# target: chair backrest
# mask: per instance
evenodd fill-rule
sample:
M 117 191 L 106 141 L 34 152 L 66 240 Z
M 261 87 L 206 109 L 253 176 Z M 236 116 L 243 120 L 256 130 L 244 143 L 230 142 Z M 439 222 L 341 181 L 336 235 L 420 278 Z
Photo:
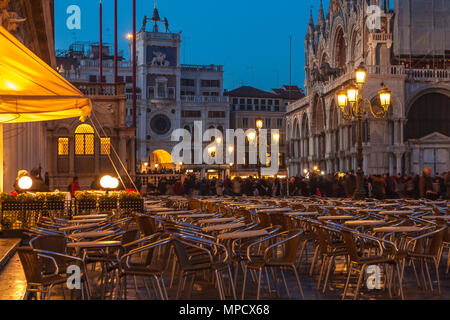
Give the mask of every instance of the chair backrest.
M 42 283 L 42 273 L 40 262 L 38 258 L 37 253 L 30 247 L 18 247 L 17 250 L 24 272 L 28 284 L 37 284 Z
M 262 228 L 266 228 L 271 226 L 272 222 L 271 221 L 270 215 L 266 213 L 259 212 L 258 215 L 259 223 Z
M 347 248 L 347 250 L 351 260 L 356 262 L 360 259 L 357 248 L 355 240 L 353 235 L 350 231 L 344 230 L 342 230 L 342 233 L 345 244 Z
M 34 249 L 44 250 L 59 253 L 66 254 L 66 247 L 67 241 L 65 236 L 59 235 L 42 235 L 37 237 L 30 240 L 30 247 Z M 54 273 L 56 269 L 52 261 L 45 259 L 39 259 L 41 263 L 42 270 L 44 274 Z M 59 261 L 61 265 L 64 265 L 64 261 Z M 56 258 L 57 261 L 61 259 Z
M 428 249 L 428 254 L 431 255 L 436 256 L 436 257 L 440 254 L 440 250 L 444 239 L 448 232 L 448 227 L 444 228 L 442 228 L 442 230 L 433 234 L 430 245 Z
M 297 258 L 297 254 L 301 239 L 301 234 L 300 230 L 293 230 L 288 233 L 287 237 L 289 237 L 293 236 L 292 238 L 285 243 L 285 249 L 284 254 L 283 261 L 287 263 L 293 263 L 295 262 Z
M 136 218 L 136 222 L 138 226 L 140 231 L 144 237 L 151 235 L 155 233 L 156 233 L 156 227 L 155 220 L 153 217 L 149 216 L 137 215 Z

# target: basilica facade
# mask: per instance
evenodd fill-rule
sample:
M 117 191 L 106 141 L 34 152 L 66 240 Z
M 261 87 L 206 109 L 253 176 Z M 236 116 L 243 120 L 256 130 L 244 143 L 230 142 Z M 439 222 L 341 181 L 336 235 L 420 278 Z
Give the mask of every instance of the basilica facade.
M 356 170 L 356 152 L 357 136 L 356 119 L 344 120 L 337 103 L 337 91 L 354 81 L 355 70 L 362 62 L 367 70 L 367 80 L 360 93 L 375 108 L 379 107 L 378 92 L 382 83 L 386 85 L 392 93 L 391 106 L 386 119 L 374 119 L 369 113 L 364 116 L 362 124 L 363 168 L 365 174 L 407 174 L 411 172 L 419 173 L 427 166 L 435 173 L 450 171 L 450 74 L 449 65 L 450 41 L 447 19 L 449 0 L 412 1 L 366 0 L 331 0 L 326 16 L 321 2 L 317 21 L 315 23 L 311 14 L 305 39 L 305 97 L 289 105 L 286 114 L 286 134 L 289 151 L 288 166 L 290 175 L 302 174 L 316 166 L 322 171 L 329 173 Z

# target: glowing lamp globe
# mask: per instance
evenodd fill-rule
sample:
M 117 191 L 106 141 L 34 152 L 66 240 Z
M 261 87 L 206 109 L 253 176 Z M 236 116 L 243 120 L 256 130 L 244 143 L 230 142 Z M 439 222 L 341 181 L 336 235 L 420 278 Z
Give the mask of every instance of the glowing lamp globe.
M 383 85 L 382 89 L 379 92 L 380 103 L 382 107 L 385 111 L 387 111 L 391 103 L 391 91 L 390 91 Z
M 348 101 L 347 93 L 346 91 L 342 89 L 337 92 L 338 104 L 341 109 L 343 109 L 347 107 Z
M 112 177 L 108 175 L 103 176 L 100 180 L 100 185 L 105 189 L 109 189 L 111 184 Z
M 361 65 L 356 69 L 355 74 L 356 83 L 359 85 L 363 85 L 365 83 L 367 75 L 367 71 L 363 64 L 361 62 Z
M 347 88 L 347 97 L 349 102 L 352 103 L 352 104 L 357 102 L 358 96 L 358 88 L 352 85 Z
M 115 177 L 111 177 L 110 182 L 110 189 L 116 189 L 119 185 L 119 180 Z
M 25 190 L 29 190 L 32 186 L 33 182 L 31 178 L 28 176 L 22 176 L 18 181 L 18 185 L 20 189 Z

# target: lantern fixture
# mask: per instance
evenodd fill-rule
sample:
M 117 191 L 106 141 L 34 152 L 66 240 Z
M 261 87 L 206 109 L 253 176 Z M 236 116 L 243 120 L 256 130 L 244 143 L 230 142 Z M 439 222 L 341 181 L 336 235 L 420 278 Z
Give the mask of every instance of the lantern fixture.
M 379 92 L 379 95 L 381 106 L 384 110 L 386 112 L 387 112 L 390 106 L 391 102 L 391 91 L 388 90 L 386 86 L 382 82 L 382 88 Z
M 256 126 L 259 130 L 260 129 L 263 127 L 263 120 L 259 119 L 257 120 L 256 121 Z
M 347 96 L 348 102 L 352 103 L 350 104 L 355 104 L 358 100 L 358 89 L 356 86 L 352 85 L 350 85 L 347 89 Z
M 362 62 L 359 67 L 356 69 L 355 73 L 355 77 L 357 85 L 361 86 L 365 83 L 367 76 L 367 70 Z

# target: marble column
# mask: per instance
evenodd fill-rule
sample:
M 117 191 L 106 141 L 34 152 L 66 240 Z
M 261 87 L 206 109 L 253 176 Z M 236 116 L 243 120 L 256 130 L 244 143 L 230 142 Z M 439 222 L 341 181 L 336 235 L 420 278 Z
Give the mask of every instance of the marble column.
M 389 175 L 394 175 L 394 155 L 389 153 L 388 152 L 389 170 Z
M 398 173 L 402 174 L 403 173 L 402 168 L 402 155 L 404 154 L 400 153 L 397 153 L 395 154 L 396 158 L 397 172 L 395 173 L 399 174 Z

